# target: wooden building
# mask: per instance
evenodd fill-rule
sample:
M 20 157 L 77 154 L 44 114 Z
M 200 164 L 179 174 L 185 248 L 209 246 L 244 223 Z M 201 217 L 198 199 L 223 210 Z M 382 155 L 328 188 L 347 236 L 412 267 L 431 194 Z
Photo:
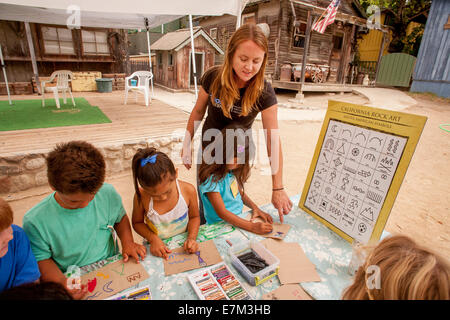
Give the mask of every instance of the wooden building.
M 300 83 L 302 63 L 305 56 L 304 50 L 308 45 L 306 41 L 308 27 L 321 15 L 330 3 L 330 0 L 250 0 L 243 11 L 241 23 L 266 23 L 270 26 L 269 45 L 269 57 L 266 69 L 266 76 L 272 79 L 272 85 L 276 87 L 297 90 L 301 89 Z M 356 49 L 356 35 L 359 26 L 364 26 L 366 22 L 361 12 L 358 1 L 350 0 L 341 0 L 335 22 L 327 28 L 323 35 L 315 31 L 310 31 L 309 47 L 306 57 L 306 77 L 307 81 L 334 83 L 341 84 L 349 82 L 350 68 Z M 236 27 L 236 17 L 226 15 L 219 17 L 197 17 L 196 20 L 224 50 L 230 38 Z
M 69 29 L 65 26 L 30 23 L 30 32 L 35 54 L 39 76 L 49 76 L 53 71 L 63 69 L 75 72 L 90 71 L 105 73 L 124 73 L 127 50 L 127 31 L 116 29 L 94 28 Z M 29 45 L 25 26 L 23 22 L 0 20 L 0 37 L 7 73 L 8 81 L 13 88 L 15 83 L 32 84 L 33 71 Z M 0 82 L 4 82 L 3 74 L 0 74 Z
M 433 0 L 422 39 L 417 59 L 413 76 L 413 82 L 410 91 L 415 92 L 432 92 L 443 97 L 450 98 L 450 2 L 446 0 Z
M 156 53 L 156 61 L 153 67 L 154 83 L 169 89 L 178 90 L 189 90 L 194 84 L 192 61 L 191 41 L 189 29 L 180 29 L 176 31 L 167 33 L 153 44 L 151 46 L 151 51 Z M 214 40 L 200 27 L 194 27 L 193 32 L 197 80 L 204 71 L 215 65 L 215 55 L 224 55 L 224 52 Z

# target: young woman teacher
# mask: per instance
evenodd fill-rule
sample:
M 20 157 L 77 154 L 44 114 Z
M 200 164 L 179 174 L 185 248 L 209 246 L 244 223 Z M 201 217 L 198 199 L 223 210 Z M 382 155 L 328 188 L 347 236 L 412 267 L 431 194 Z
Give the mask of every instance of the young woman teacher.
M 283 220 L 283 216 L 289 213 L 293 205 L 285 191 L 282 178 L 283 160 L 280 137 L 278 133 L 277 102 L 276 96 L 271 84 L 264 80 L 264 74 L 268 56 L 268 40 L 260 27 L 254 24 L 245 24 L 235 31 L 228 44 L 223 65 L 212 67 L 204 73 L 200 80 L 201 85 L 196 103 L 191 113 L 188 121 L 181 155 L 183 163 L 187 169 L 191 168 L 192 158 L 191 140 L 208 109 L 208 113 L 202 128 L 202 151 L 211 143 L 205 139 L 204 133 L 209 129 L 221 130 L 227 125 L 233 122 L 242 125 L 246 130 L 250 129 L 258 113 L 261 112 L 262 124 L 267 133 L 266 140 L 266 145 L 272 171 L 272 197 L 271 202 L 278 211 L 281 224 Z

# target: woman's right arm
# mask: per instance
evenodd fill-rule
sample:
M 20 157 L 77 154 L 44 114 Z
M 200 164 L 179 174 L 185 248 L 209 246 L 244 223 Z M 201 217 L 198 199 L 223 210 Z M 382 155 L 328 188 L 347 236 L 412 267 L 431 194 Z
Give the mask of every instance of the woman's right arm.
M 206 112 L 208 101 L 209 96 L 207 92 L 201 86 L 197 97 L 198 98 L 194 107 L 189 117 L 186 129 L 181 156 L 183 163 L 187 169 L 190 169 L 192 164 L 191 149 L 191 142 L 198 127 L 203 119 Z

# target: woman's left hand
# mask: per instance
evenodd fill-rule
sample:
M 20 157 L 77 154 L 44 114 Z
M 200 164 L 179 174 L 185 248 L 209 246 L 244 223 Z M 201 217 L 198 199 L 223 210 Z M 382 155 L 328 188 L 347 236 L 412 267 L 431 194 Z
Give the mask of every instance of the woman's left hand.
M 285 190 L 280 190 L 276 191 L 272 191 L 272 203 L 273 205 L 278 211 L 280 219 L 280 223 L 283 223 L 284 219 L 283 220 L 283 215 L 287 215 L 292 209 L 293 204 L 291 200 L 289 198 Z

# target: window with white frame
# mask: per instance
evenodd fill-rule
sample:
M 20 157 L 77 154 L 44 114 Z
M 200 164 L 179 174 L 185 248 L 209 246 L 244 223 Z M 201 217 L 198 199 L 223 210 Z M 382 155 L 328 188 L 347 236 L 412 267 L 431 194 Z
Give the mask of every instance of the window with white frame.
M 248 23 L 252 23 L 256 24 L 256 19 L 254 11 L 253 13 L 251 13 L 243 14 L 241 20 L 241 25 L 247 24 Z
M 217 39 L 217 28 L 211 28 L 209 34 L 210 32 L 210 37 L 215 40 Z
M 75 53 L 71 30 L 67 28 L 57 27 L 52 27 L 42 26 L 41 29 L 44 47 L 45 54 L 57 54 L 74 55 Z
M 107 40 L 107 32 L 103 31 L 91 30 L 82 30 L 82 39 L 83 53 L 90 55 L 109 55 L 110 53 L 109 46 Z
M 293 38 L 293 42 L 292 44 L 294 48 L 304 48 L 305 44 L 306 34 L 306 29 L 307 25 L 305 22 L 297 21 L 294 27 Z

